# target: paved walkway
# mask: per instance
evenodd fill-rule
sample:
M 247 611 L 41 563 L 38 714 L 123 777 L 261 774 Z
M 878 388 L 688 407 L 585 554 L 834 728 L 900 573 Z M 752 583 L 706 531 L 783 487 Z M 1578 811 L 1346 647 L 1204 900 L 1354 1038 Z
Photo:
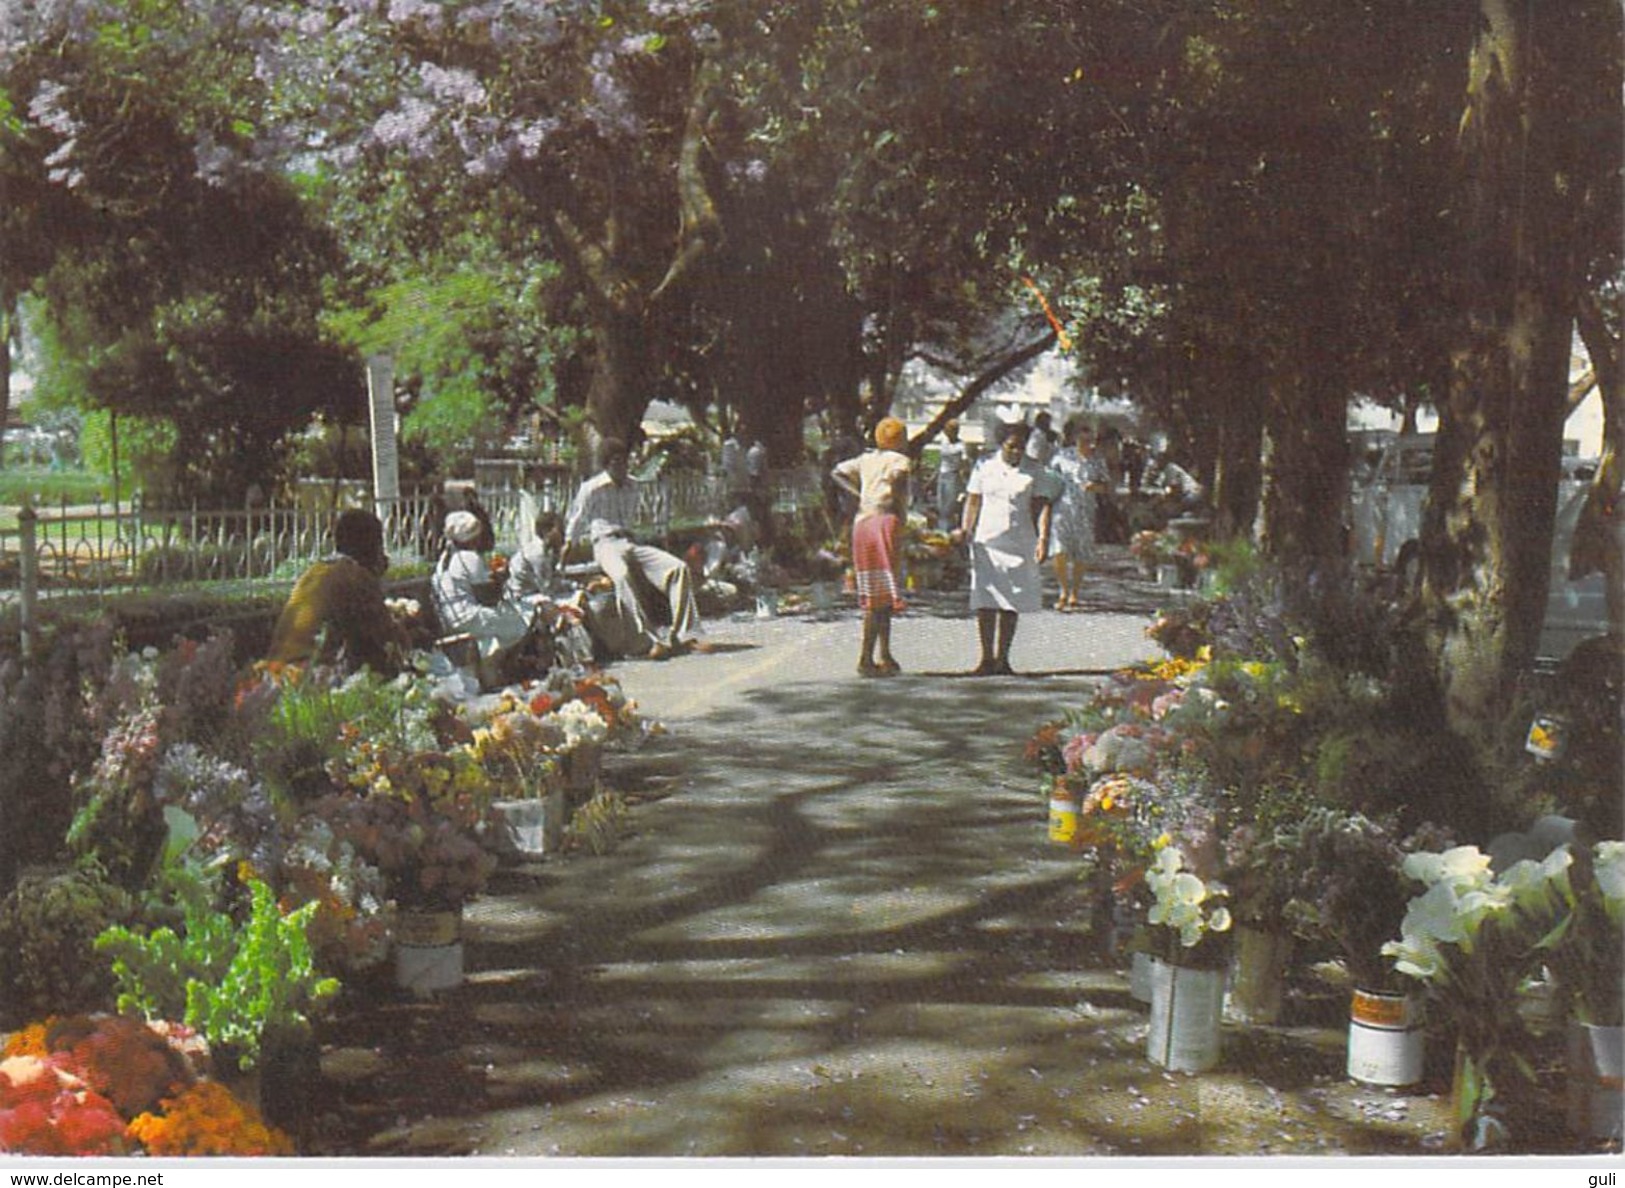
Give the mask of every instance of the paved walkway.
M 1400 1096 L 1351 1086 L 1342 1079 L 1343 1031 L 1335 1025 L 1227 1030 L 1225 1068 L 1199 1077 L 1165 1074 L 1143 1059 L 1145 1010 L 1128 996 L 1125 974 L 1094 956 L 1077 858 L 1046 842 L 1046 807 L 1020 749 L 1035 726 L 1084 699 L 1100 673 L 1153 652 L 1142 632 L 1158 594 L 1137 582 L 1101 582 L 1091 592 L 1117 610 L 1023 616 L 1012 658 L 1022 678 L 968 679 L 975 633 L 960 596 L 932 598 L 896 625 L 895 650 L 908 673 L 891 681 L 856 678 L 857 616 L 713 623 L 716 654 L 618 667 L 627 691 L 671 732 L 636 754 L 609 757 L 610 782 L 632 798 L 635 834 L 606 856 L 573 855 L 510 874 L 469 910 L 468 984 L 434 1002 L 393 1001 L 362 1013 L 323 1065 L 342 1092 L 324 1142 L 340 1153 L 511 1156 L 631 1156 L 1297 1154 L 1436 1150 L 1443 1124 L 1439 1096 Z

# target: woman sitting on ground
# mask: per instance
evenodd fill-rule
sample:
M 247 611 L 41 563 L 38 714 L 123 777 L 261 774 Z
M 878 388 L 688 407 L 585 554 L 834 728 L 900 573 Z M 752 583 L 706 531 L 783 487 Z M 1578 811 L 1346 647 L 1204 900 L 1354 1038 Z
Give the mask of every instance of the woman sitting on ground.
M 502 583 L 493 578 L 480 547 L 489 548 L 489 531 L 478 516 L 469 511 L 456 511 L 445 516 L 442 549 L 431 579 L 431 595 L 442 633 L 472 635 L 480 660 L 481 684 L 498 684 L 506 675 L 510 661 L 520 653 L 532 636 L 532 615 L 516 606 L 502 602 Z

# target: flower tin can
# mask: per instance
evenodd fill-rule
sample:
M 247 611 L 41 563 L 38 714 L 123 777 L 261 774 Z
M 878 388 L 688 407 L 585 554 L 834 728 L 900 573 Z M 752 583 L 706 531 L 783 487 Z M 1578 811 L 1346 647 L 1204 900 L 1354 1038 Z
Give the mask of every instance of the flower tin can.
M 1554 761 L 1561 758 L 1566 748 L 1568 729 L 1567 719 L 1563 715 L 1551 714 L 1539 714 L 1531 722 L 1525 743 L 1525 751 L 1541 761 Z
M 1212 1069 L 1220 1062 L 1222 1010 L 1225 985 L 1225 970 L 1193 968 L 1158 962 L 1151 967 L 1151 997 L 1146 1056 L 1153 1063 L 1171 1071 L 1202 1072 Z
M 1079 843 L 1079 827 L 1082 804 L 1082 793 L 1062 787 L 1058 787 L 1051 792 L 1049 803 L 1048 838 L 1052 842 L 1076 847 Z
M 1390 993 L 1356 989 L 1351 1000 L 1347 1064 L 1349 1078 L 1368 1084 L 1396 1087 L 1414 1084 L 1422 1080 L 1424 1043 L 1422 999 L 1418 994 Z

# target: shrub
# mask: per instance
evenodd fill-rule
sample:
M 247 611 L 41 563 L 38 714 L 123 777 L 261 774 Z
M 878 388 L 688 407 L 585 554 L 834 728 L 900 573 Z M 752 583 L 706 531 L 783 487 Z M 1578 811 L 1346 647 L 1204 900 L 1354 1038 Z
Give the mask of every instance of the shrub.
M 0 1016 L 18 1022 L 29 1017 L 105 1008 L 112 1000 L 113 982 L 105 961 L 93 954 L 94 938 L 110 926 L 127 922 L 135 908 L 130 896 L 108 880 L 97 866 L 86 865 L 53 874 L 25 876 L 0 905 L 0 949 L 7 957 L 0 965 Z

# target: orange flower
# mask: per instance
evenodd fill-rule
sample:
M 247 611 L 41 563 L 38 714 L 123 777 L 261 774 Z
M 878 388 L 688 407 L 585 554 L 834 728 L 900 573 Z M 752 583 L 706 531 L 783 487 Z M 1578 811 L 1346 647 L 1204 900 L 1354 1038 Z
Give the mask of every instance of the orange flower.
M 46 1037 L 49 1030 L 57 1020 L 53 1015 L 42 1022 L 30 1024 L 11 1036 L 0 1053 L 0 1057 L 31 1056 L 43 1058 L 49 1054 Z
M 164 1100 L 162 1113 L 143 1113 L 132 1121 L 127 1130 L 128 1137 L 142 1144 L 150 1156 L 267 1156 L 296 1154 L 291 1141 L 285 1133 L 266 1125 L 257 1113 L 217 1082 L 201 1081 L 174 1098 Z

